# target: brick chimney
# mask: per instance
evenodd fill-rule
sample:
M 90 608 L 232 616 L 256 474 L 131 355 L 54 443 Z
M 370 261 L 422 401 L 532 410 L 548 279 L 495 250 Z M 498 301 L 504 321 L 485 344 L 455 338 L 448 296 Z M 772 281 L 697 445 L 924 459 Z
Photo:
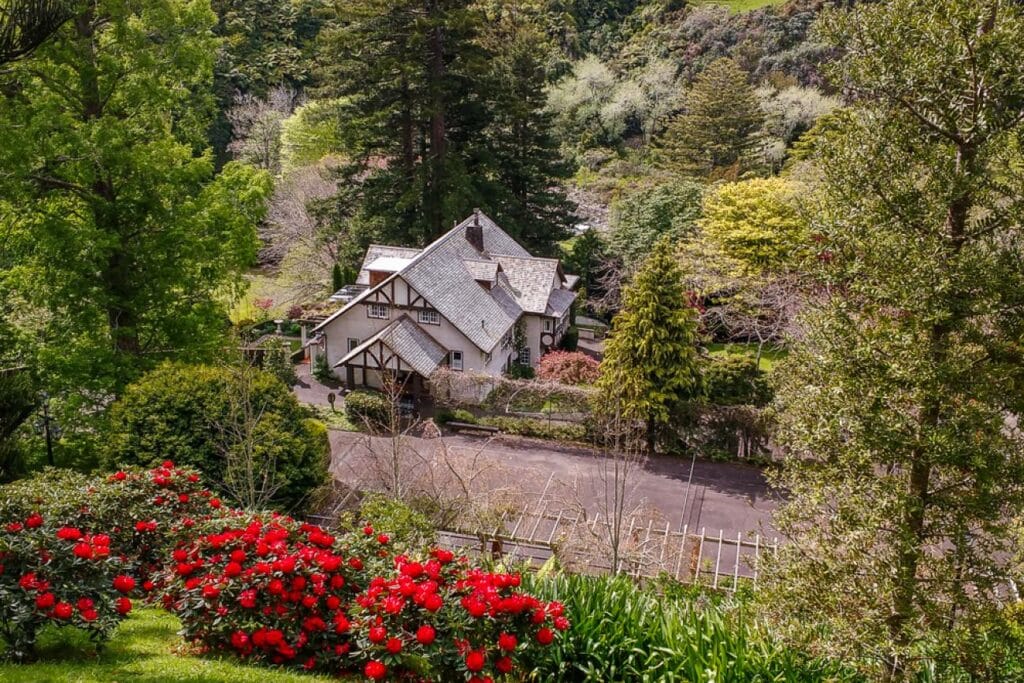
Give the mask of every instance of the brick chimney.
M 465 234 L 466 240 L 479 252 L 484 252 L 483 235 L 483 231 L 479 221 L 480 211 L 478 208 L 474 210 L 472 223 L 466 225 Z

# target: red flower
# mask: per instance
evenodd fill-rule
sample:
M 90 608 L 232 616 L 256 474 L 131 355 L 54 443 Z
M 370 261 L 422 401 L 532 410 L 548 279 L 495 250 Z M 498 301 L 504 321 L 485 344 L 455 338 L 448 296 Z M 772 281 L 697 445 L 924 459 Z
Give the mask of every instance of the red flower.
M 118 481 L 123 481 L 127 478 L 127 474 L 122 471 L 118 471 L 112 475 L 112 479 Z
M 368 536 L 373 535 L 374 531 L 373 527 L 370 525 L 366 525 L 363 529 L 363 533 Z
M 54 608 L 54 616 L 59 619 L 65 620 L 70 618 L 73 613 L 73 607 L 69 603 L 63 602 L 58 602 Z
M 423 607 L 428 611 L 434 613 L 441 609 L 443 605 L 443 600 L 438 594 L 430 594 L 425 597 L 423 601 Z
M 228 577 L 236 577 L 242 573 L 242 567 L 239 563 L 235 562 L 229 562 L 225 567 L 224 574 Z
M 29 528 L 37 528 L 42 525 L 44 521 L 42 516 L 38 513 L 33 513 L 29 515 L 25 522 L 25 526 Z
M 249 643 L 249 637 L 244 631 L 235 631 L 231 637 L 232 646 L 239 650 L 244 649 Z
M 68 540 L 77 541 L 82 537 L 82 533 L 79 529 L 72 527 L 63 527 L 57 531 L 57 538 L 64 540 Z
M 220 595 L 220 591 L 217 587 L 210 585 L 206 585 L 203 589 L 202 594 L 204 598 L 210 600 L 215 599 Z
M 425 624 L 419 627 L 416 633 L 416 638 L 419 643 L 423 645 L 428 646 L 434 642 L 436 635 L 434 627 Z
M 239 603 L 242 607 L 250 609 L 254 608 L 256 603 L 256 591 L 252 589 L 241 591 L 239 598 Z
M 77 602 L 77 606 L 79 610 L 84 612 L 93 608 L 94 604 L 93 600 L 86 597 L 81 597 Z
M 388 639 L 386 646 L 387 650 L 392 654 L 399 654 L 402 649 L 402 642 L 399 638 L 393 637 Z
M 81 610 L 81 616 L 86 622 L 90 622 L 95 621 L 98 617 L 98 613 L 92 608 L 88 609 Z
M 113 580 L 113 587 L 119 592 L 123 594 L 130 593 L 135 587 L 135 579 L 124 574 L 116 576 Z
M 513 670 L 513 662 L 511 658 L 504 656 L 495 661 L 495 668 L 499 673 L 508 674 Z
M 200 478 L 197 474 L 193 473 L 189 474 L 187 478 L 189 482 L 193 483 L 197 483 L 198 482 Z
M 380 680 L 384 679 L 387 673 L 387 667 L 381 661 L 371 660 L 364 666 L 364 673 L 370 680 Z
M 55 596 L 51 593 L 44 593 L 37 596 L 36 601 L 36 607 L 40 610 L 47 610 L 54 606 L 56 601 Z
M 515 635 L 503 632 L 499 635 L 498 642 L 499 648 L 506 651 L 514 651 L 517 645 L 517 640 Z
M 347 632 L 349 629 L 351 624 L 347 617 L 343 614 L 339 613 L 334 617 L 335 627 L 335 632 L 339 634 Z
M 554 620 L 554 626 L 559 630 L 563 631 L 569 628 L 570 624 L 567 618 L 563 616 L 557 616 Z
M 73 552 L 76 557 L 83 559 L 91 559 L 93 555 L 93 548 L 87 543 L 78 543 L 73 547 Z
M 181 493 L 178 498 L 180 503 L 184 504 L 189 502 L 189 498 L 188 494 L 184 493 Z
M 331 595 L 326 598 L 326 605 L 329 610 L 335 610 L 340 607 L 341 601 L 337 596 Z
M 153 590 L 155 586 L 154 581 L 148 580 L 143 582 L 142 586 L 143 590 L 148 592 Z
M 368 634 L 368 639 L 373 643 L 378 643 L 384 642 L 387 636 L 386 628 L 380 626 L 370 627 Z
M 548 627 L 543 627 L 537 632 L 536 637 L 537 642 L 543 645 L 548 645 L 552 643 L 554 639 L 554 634 Z
M 219 509 L 222 504 L 220 498 L 211 498 L 209 501 L 209 506 L 215 509 Z
M 125 597 L 122 597 L 117 599 L 115 604 L 116 610 L 119 614 L 124 615 L 128 614 L 132 608 L 132 604 L 131 600 Z
M 473 650 L 468 653 L 465 658 L 465 663 L 468 670 L 472 672 L 477 672 L 483 670 L 485 663 L 485 655 L 483 651 L 479 650 Z
M 380 534 L 377 538 L 378 542 L 383 545 L 386 545 L 389 541 L 390 540 L 388 536 L 384 534 Z
M 7 524 L 5 528 L 7 532 L 11 533 L 15 533 L 20 532 L 23 528 L 22 523 L 18 522 L 12 522 Z
M 169 470 L 174 468 L 174 463 L 170 460 L 166 460 L 162 463 L 162 467 Z

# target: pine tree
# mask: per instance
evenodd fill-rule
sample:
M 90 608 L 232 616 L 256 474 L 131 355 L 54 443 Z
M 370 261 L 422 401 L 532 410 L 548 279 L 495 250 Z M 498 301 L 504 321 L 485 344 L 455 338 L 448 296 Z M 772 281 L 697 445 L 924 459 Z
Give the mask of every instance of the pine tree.
M 728 169 L 735 175 L 752 165 L 751 152 L 757 141 L 756 135 L 763 123 L 763 115 L 746 74 L 732 59 L 722 58 L 711 63 L 697 78 L 687 93 L 684 112 L 671 121 L 660 142 L 660 160 L 666 168 L 687 175 L 705 176 Z
M 1018 3 L 965 0 L 895 0 L 826 13 L 821 34 L 845 54 L 831 76 L 857 94 L 857 102 L 822 131 L 810 155 L 820 176 L 819 212 L 814 221 L 830 257 L 822 262 L 826 284 L 801 326 L 803 331 L 779 377 L 780 442 L 788 456 L 776 484 L 790 495 L 774 519 L 789 540 L 768 575 L 765 603 L 779 627 L 815 651 L 863 663 L 871 680 L 916 680 L 915 671 L 939 680 L 1008 680 L 1001 667 L 997 624 L 1008 623 L 996 596 L 1021 578 L 1019 521 L 1024 510 L 1024 439 L 1015 425 L 1024 405 L 1021 388 L 1024 285 L 1020 228 L 1024 221 L 1020 192 L 1024 89 L 1024 13 Z
M 659 433 L 672 419 L 681 405 L 700 396 L 703 390 L 697 347 L 697 314 L 689 305 L 682 284 L 682 273 L 674 257 L 673 241 L 664 237 L 656 245 L 624 292 L 622 311 L 614 318 L 601 367 L 601 408 L 603 412 L 644 423 L 646 430 L 648 451 L 654 452 Z

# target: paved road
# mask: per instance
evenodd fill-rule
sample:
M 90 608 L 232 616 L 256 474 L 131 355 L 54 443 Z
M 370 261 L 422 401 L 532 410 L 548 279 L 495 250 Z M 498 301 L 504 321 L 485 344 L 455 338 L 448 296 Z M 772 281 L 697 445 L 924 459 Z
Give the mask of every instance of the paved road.
M 680 531 L 685 524 L 692 532 L 706 528 L 709 534 L 721 531 L 727 536 L 758 533 L 770 537 L 777 535 L 771 524 L 771 512 L 779 499 L 769 489 L 759 468 L 747 465 L 685 460 L 665 456 L 648 461 L 635 476 L 632 500 L 653 512 L 662 523 Z M 571 496 L 588 508 L 599 507 L 604 496 L 606 478 L 602 476 L 602 459 L 592 450 L 515 437 L 484 438 L 461 435 L 434 439 L 408 439 L 405 447 L 421 455 L 442 445 L 451 452 L 475 460 L 484 474 L 473 481 L 476 488 L 516 487 L 529 497 L 550 499 Z M 373 444 L 365 435 L 347 432 L 331 431 L 332 471 L 338 479 L 354 485 L 366 485 L 367 460 L 371 449 L 386 453 L 390 442 L 382 439 Z

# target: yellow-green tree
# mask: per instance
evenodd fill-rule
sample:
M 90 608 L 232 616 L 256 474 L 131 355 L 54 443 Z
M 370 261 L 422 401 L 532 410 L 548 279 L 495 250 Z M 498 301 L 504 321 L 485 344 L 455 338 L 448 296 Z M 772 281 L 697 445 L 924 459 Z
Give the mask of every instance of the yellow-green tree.
M 802 188 L 782 178 L 767 178 L 728 183 L 718 186 L 705 197 L 703 216 L 699 223 L 705 237 L 719 247 L 726 257 L 732 260 L 738 275 L 759 274 L 768 271 L 779 271 L 795 264 L 807 249 L 809 236 L 807 222 L 798 209 L 795 199 Z
M 601 410 L 611 415 L 640 422 L 645 426 L 648 452 L 654 452 L 659 434 L 682 404 L 700 396 L 703 391 L 697 348 L 697 314 L 689 302 L 682 284 L 682 274 L 674 254 L 674 243 L 667 237 L 657 243 L 624 292 L 622 310 L 613 320 L 598 384 L 601 391 Z

